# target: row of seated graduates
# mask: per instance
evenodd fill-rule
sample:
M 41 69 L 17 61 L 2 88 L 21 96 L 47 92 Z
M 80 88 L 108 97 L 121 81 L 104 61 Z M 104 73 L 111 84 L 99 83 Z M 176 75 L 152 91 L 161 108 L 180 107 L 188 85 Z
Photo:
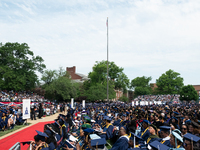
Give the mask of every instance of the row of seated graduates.
M 22 118 L 22 113 L 19 114 L 18 115 L 17 110 L 13 110 L 12 107 L 7 108 L 3 107 L 1 107 L 0 110 L 0 131 L 3 131 L 9 129 L 13 129 L 15 125 L 22 125 L 25 121 L 26 120 Z
M 65 141 L 68 137 L 68 133 L 71 127 L 71 123 L 68 123 L 71 121 L 70 116 L 71 115 L 67 115 L 59 114 L 58 118 L 54 120 L 54 122 L 49 124 L 45 124 L 44 127 L 44 131 L 37 131 L 36 129 L 37 135 L 34 136 L 34 141 L 30 141 L 22 142 L 23 146 L 25 144 L 30 144 L 30 145 L 27 150 L 60 150 L 66 147 L 64 146 Z

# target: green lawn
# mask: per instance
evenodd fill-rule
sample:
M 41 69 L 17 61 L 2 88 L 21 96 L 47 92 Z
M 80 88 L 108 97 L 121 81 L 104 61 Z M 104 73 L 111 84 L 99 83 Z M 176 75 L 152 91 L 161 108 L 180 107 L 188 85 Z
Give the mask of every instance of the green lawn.
M 109 143 L 109 144 L 106 144 L 107 149 L 111 149 L 112 148 L 112 146 L 113 145 L 112 142 L 110 140 L 107 140 L 107 143 Z M 109 145 L 110 144 L 110 145 Z
M 11 129 L 4 131 L 0 131 L 0 137 L 12 132 L 17 130 L 21 128 L 27 126 L 25 125 L 14 125 L 16 126 L 12 129 Z M 27 124 L 30 125 L 30 123 Z

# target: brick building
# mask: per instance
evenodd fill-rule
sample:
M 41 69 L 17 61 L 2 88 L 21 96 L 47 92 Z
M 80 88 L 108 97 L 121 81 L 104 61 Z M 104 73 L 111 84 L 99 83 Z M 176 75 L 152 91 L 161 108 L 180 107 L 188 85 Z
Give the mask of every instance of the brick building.
M 67 67 L 66 70 L 69 74 L 71 79 L 75 81 L 76 82 L 82 82 L 82 83 L 87 80 L 89 80 L 88 76 L 78 73 L 76 73 L 76 66 L 72 66 L 74 67 Z
M 193 85 L 193 86 L 197 92 L 200 97 L 200 85 Z

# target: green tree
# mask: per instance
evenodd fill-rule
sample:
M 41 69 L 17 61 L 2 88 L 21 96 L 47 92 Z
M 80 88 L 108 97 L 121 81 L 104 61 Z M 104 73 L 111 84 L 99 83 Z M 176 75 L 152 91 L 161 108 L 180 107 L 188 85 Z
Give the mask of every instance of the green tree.
M 163 74 L 159 77 L 160 78 L 156 80 L 157 90 L 160 94 L 176 94 L 180 93 L 180 91 L 184 84 L 183 83 L 183 79 L 184 78 L 180 77 L 180 73 L 174 72 L 174 71 L 170 69 L 171 70 L 165 71 L 167 72 Z
M 134 95 L 135 97 L 139 95 L 147 95 L 151 94 L 151 89 L 148 87 L 143 87 L 137 86 L 139 87 L 136 87 L 134 91 Z
M 90 89 L 86 91 L 87 100 L 92 101 L 101 100 L 105 100 L 107 97 L 107 86 L 106 84 L 102 84 L 98 83 L 95 85 L 93 85 L 88 88 Z M 109 99 L 114 99 L 116 96 L 116 94 L 114 90 L 114 86 L 111 84 L 109 84 Z
M 57 76 L 56 70 L 45 70 L 43 74 L 41 79 L 44 83 L 44 85 L 49 85 L 51 82 L 52 84 L 52 82 Z
M 193 100 L 197 101 L 199 97 L 197 92 L 193 86 L 191 85 L 186 85 L 188 86 L 183 86 L 180 93 L 180 100 L 184 101 L 183 100 L 189 101 Z
M 83 83 L 78 83 L 70 79 L 69 73 L 65 71 L 61 66 L 59 69 L 60 70 L 46 70 L 42 76 L 41 80 L 45 82 L 45 83 L 43 86 L 43 87 L 45 90 L 45 98 L 51 99 L 55 99 L 59 101 L 62 101 L 69 100 L 72 98 L 76 98 L 78 97 L 80 93 L 79 90 L 82 85 L 81 84 Z
M 49 99 L 55 99 L 61 101 L 70 100 L 71 98 L 75 98 L 79 95 L 77 94 L 78 92 L 79 84 L 74 82 L 70 79 L 65 77 L 58 77 L 58 78 L 52 81 L 52 83 L 51 83 L 45 87 L 45 97 Z
M 152 90 L 150 86 L 150 83 L 149 83 L 152 79 L 151 77 L 147 77 L 143 76 L 141 77 L 137 77 L 131 81 L 131 88 L 135 88 L 134 91 L 134 95 L 135 97 L 139 95 L 146 95 L 151 94 Z
M 121 89 L 125 92 L 129 86 L 129 80 L 127 76 L 123 73 L 123 68 L 122 68 L 118 66 L 113 62 L 109 62 L 108 65 L 109 73 L 108 77 L 110 82 L 113 82 L 114 84 L 114 89 Z M 107 83 L 107 61 L 103 61 L 99 62 L 97 61 L 94 66 L 93 69 L 93 71 L 89 73 L 90 83 L 92 85 L 97 85 L 95 84 L 100 83 L 102 84 Z
M 18 91 L 21 90 L 29 90 L 33 89 L 38 81 L 38 76 L 36 75 L 36 71 L 42 73 L 44 68 L 47 67 L 43 63 L 44 60 L 39 56 L 34 56 L 34 54 L 30 49 L 26 43 L 18 44 L 20 43 L 7 43 L 3 45 L 1 42 L 0 47 L 0 83 L 1 89 L 12 90 Z
M 131 88 L 138 87 L 150 87 L 150 86 L 149 82 L 153 79 L 151 77 L 147 77 L 143 76 L 141 77 L 137 77 L 131 81 Z
M 128 102 L 128 98 L 127 97 L 123 95 L 123 97 L 122 95 L 119 99 L 119 101 Z

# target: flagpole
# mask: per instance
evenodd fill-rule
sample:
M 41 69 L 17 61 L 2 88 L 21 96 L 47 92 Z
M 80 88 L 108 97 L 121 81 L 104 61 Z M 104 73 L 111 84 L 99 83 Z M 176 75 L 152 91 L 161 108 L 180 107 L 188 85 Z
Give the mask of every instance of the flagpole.
M 109 86 L 108 79 L 109 72 L 108 67 L 108 16 L 107 19 L 107 24 L 106 22 L 107 28 L 107 102 L 109 99 L 109 87 L 108 84 Z

